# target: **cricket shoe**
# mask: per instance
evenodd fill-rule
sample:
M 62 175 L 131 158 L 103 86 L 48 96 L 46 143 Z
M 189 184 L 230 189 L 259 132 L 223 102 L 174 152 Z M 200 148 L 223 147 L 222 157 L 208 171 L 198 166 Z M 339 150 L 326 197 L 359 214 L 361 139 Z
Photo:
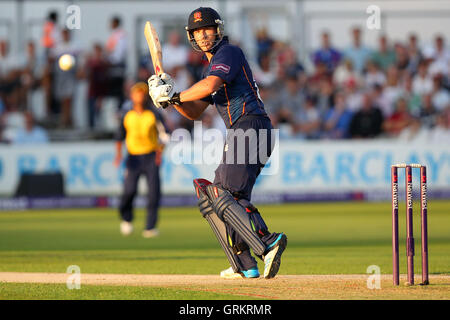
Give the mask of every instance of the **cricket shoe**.
M 241 272 L 243 273 L 233 272 L 235 271 L 231 267 L 225 270 L 224 270 L 220 273 L 220 277 L 224 279 L 234 279 L 253 278 L 258 278 L 260 275 L 258 270 L 256 267 L 243 271 Z
M 133 231 L 133 227 L 132 223 L 124 220 L 120 222 L 120 231 L 122 235 L 126 236 L 130 235 Z
M 267 279 L 273 278 L 277 274 L 281 264 L 281 256 L 287 245 L 287 237 L 282 232 L 278 237 L 273 243 L 269 245 L 267 249 L 271 251 L 267 252 L 263 257 L 265 266 L 264 269 L 264 278 Z
M 142 232 L 142 236 L 145 238 L 154 238 L 158 236 L 159 236 L 159 231 L 155 228 L 153 229 L 145 230 Z

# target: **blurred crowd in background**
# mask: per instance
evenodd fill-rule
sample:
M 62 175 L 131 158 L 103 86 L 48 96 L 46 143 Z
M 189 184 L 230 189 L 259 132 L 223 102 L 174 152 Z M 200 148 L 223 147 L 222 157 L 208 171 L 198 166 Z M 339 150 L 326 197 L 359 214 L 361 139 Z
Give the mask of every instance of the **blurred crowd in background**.
M 274 124 L 280 128 L 281 137 L 309 139 L 337 139 L 385 137 L 407 140 L 420 139 L 426 141 L 450 142 L 450 51 L 446 48 L 445 39 L 440 35 L 435 35 L 433 46 L 421 48 L 417 36 L 412 34 L 401 42 L 392 43 L 386 34 L 378 38 L 378 47 L 372 48 L 365 45 L 362 40 L 362 29 L 355 27 L 349 32 L 352 43 L 348 48 L 335 48 L 328 32 L 321 33 L 321 47 L 313 51 L 309 57 L 314 67 L 312 72 L 307 72 L 301 63 L 296 60 L 296 53 L 287 45 L 270 39 L 263 30 L 258 36 L 259 49 L 257 65 L 254 72 L 255 79 L 259 83 L 260 91 Z
M 326 139 L 383 138 L 400 139 L 405 141 L 442 142 L 450 141 L 450 51 L 443 35 L 435 34 L 432 45 L 424 46 L 415 34 L 405 35 L 405 40 L 392 42 L 388 35 L 379 36 L 377 48 L 366 46 L 363 41 L 363 28 L 355 27 L 348 31 L 351 44 L 346 48 L 334 47 L 330 34 L 325 30 L 321 35 L 321 46 L 308 54 L 309 61 L 299 61 L 297 52 L 287 43 L 271 38 L 265 29 L 256 31 L 257 59 L 251 65 L 265 107 L 282 139 Z M 82 80 L 88 84 L 85 102 L 88 130 L 94 131 L 102 129 L 99 118 L 106 101 L 114 101 L 117 116 L 131 105 L 127 97 L 130 86 L 137 81 L 146 81 L 153 72 L 148 54 L 142 56 L 133 77 L 128 76 L 126 62 L 129 36 L 123 31 L 121 17 L 113 17 L 110 22 L 110 35 L 105 43 L 94 43 L 92 48 L 80 48 L 72 39 L 70 31 L 59 26 L 57 13 L 51 11 L 45 22 L 40 43 L 28 42 L 23 56 L 9 56 L 9 42 L 0 38 L 0 141 L 7 143 L 36 143 L 50 141 L 52 130 L 69 130 L 74 127 L 73 110 L 77 86 Z M 180 31 L 172 31 L 163 45 L 163 63 L 166 71 L 175 79 L 176 91 L 184 90 L 200 79 L 207 63 L 202 54 L 194 51 L 183 39 Z M 162 112 L 170 131 L 181 127 L 192 131 L 193 122 L 183 118 L 171 107 Z M 203 114 L 203 128 L 226 129 L 213 106 Z M 64 53 L 75 57 L 76 65 L 68 71 L 60 70 L 58 60 Z M 44 115 L 37 122 L 31 103 L 39 94 L 45 105 Z

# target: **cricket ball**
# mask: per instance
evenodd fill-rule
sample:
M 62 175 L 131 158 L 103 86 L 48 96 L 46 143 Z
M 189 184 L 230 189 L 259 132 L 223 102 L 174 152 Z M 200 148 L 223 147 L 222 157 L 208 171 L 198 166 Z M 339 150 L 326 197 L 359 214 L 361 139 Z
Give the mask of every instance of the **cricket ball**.
M 58 63 L 61 70 L 66 71 L 72 69 L 75 64 L 75 57 L 69 54 L 64 54 L 59 58 Z

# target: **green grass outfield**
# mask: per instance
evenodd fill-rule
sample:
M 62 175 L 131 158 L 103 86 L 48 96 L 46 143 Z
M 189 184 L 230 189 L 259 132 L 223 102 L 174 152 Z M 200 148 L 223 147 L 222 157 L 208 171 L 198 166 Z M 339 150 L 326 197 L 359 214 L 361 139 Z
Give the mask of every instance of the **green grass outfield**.
M 144 223 L 144 210 L 136 210 L 135 234 L 124 238 L 119 232 L 119 221 L 117 211 L 110 209 L 68 210 L 51 210 L 16 212 L 0 212 L 0 272 L 48 272 L 65 273 L 69 265 L 78 265 L 83 273 L 146 274 L 167 274 L 218 275 L 220 271 L 228 267 L 226 259 L 206 221 L 202 218 L 197 208 L 161 208 L 159 221 L 160 237 L 153 239 L 145 239 L 140 236 Z M 279 275 L 309 275 L 364 274 L 369 266 L 378 265 L 382 274 L 392 274 L 391 223 L 391 203 L 352 202 L 348 203 L 333 203 L 266 205 L 259 208 L 271 231 L 284 232 L 288 235 L 288 247 L 284 254 Z M 151 297 L 155 299 L 235 299 L 240 297 L 224 293 L 183 291 L 172 288 L 86 286 L 78 293 L 66 289 L 65 285 L 0 283 L 0 299 L 40 298 L 47 299 L 127 299 Z M 430 274 L 450 274 L 450 201 L 429 201 L 429 258 Z M 405 209 L 401 207 L 399 216 L 400 228 L 401 272 L 405 273 Z M 420 274 L 420 211 L 416 202 L 415 207 L 416 274 Z M 443 292 L 449 292 L 448 284 L 442 287 Z M 264 266 L 260 263 L 260 272 Z

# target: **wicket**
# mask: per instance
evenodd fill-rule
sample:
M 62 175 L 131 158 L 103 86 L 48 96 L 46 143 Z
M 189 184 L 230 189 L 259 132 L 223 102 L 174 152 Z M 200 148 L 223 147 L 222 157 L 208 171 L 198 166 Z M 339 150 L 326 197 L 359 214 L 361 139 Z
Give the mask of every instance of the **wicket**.
M 428 261 L 427 206 L 427 179 L 426 166 L 418 164 L 397 164 L 391 166 L 392 207 L 392 236 L 393 270 L 393 285 L 399 285 L 399 270 L 398 217 L 398 168 L 405 168 L 406 213 L 406 229 L 407 275 L 407 285 L 414 285 L 414 248 L 413 225 L 413 193 L 412 168 L 420 168 L 420 188 L 421 210 L 421 242 L 422 274 L 422 285 L 429 285 Z

